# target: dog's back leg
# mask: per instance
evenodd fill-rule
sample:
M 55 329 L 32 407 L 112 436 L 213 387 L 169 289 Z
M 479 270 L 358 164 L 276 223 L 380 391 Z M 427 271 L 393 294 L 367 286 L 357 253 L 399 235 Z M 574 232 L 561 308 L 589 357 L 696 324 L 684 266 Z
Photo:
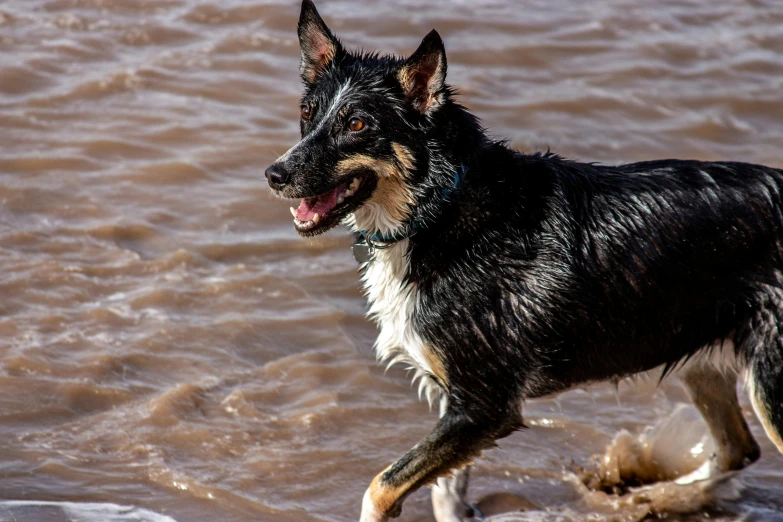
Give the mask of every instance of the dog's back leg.
M 477 509 L 470 505 L 465 498 L 467 493 L 470 465 L 463 469 L 455 470 L 451 476 L 438 478 L 437 484 L 433 486 L 431 494 L 434 515 L 436 522 L 463 522 L 467 520 L 472 520 L 474 516 L 479 515 Z
M 692 363 L 688 363 L 680 374 L 692 401 L 705 420 L 717 447 L 717 471 L 724 472 L 740 469 L 756 461 L 760 455 L 760 449 L 752 435 L 741 411 L 736 392 L 737 374 L 735 370 L 730 368 L 718 369 L 709 362 L 698 360 Z
M 434 515 L 436 522 L 460 522 L 473 518 L 477 510 L 468 503 L 466 499 L 469 477 L 470 465 L 463 469 L 455 470 L 451 476 L 437 478 L 437 484 L 433 486 L 431 494 Z M 441 398 L 440 411 L 441 417 L 447 413 L 448 399 L 445 395 Z
M 783 308 L 779 308 L 773 313 L 769 313 L 765 310 L 760 313 L 758 318 L 761 325 L 757 329 L 755 338 L 757 343 L 753 350 L 748 352 L 748 383 L 752 405 L 768 436 L 781 452 L 783 452 Z
M 737 332 L 736 343 L 740 346 L 746 362 L 748 386 L 753 407 L 771 441 L 783 452 L 783 288 L 777 285 L 768 287 L 766 291 L 759 295 L 759 306 L 755 309 L 742 329 Z M 779 281 L 783 282 L 783 276 L 778 275 Z
M 783 454 L 783 357 L 779 356 L 775 358 L 770 357 L 754 361 L 749 372 L 749 385 L 752 405 L 768 436 Z

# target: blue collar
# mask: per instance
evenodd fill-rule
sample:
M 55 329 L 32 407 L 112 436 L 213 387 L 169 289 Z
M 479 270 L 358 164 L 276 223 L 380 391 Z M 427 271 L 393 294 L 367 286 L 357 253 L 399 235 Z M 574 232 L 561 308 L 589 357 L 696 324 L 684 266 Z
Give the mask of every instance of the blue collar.
M 361 236 L 371 250 L 382 250 L 390 247 L 402 240 L 413 236 L 417 231 L 427 227 L 423 220 L 414 219 L 401 230 L 393 234 L 369 233 L 365 231 L 358 231 Z M 452 185 L 443 189 L 440 195 L 440 201 L 443 202 L 447 201 L 451 194 L 461 186 L 467 173 L 467 167 L 463 164 L 454 172 Z

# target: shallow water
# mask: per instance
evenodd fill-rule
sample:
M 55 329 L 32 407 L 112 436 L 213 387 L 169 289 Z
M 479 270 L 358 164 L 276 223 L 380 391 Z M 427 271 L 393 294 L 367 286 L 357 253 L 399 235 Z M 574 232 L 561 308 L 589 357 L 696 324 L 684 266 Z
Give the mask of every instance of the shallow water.
M 297 239 L 285 203 L 270 198 L 262 170 L 297 140 L 298 96 L 296 24 L 298 4 L 280 0 L 0 0 L 0 470 L 0 498 L 113 503 L 145 507 L 181 521 L 357 521 L 362 492 L 374 475 L 427 433 L 435 417 L 416 397 L 403 370 L 382 371 L 370 351 L 375 329 L 367 322 L 347 236 L 337 231 L 320 240 Z M 737 2 L 603 0 L 599 2 L 532 0 L 522 4 L 487 0 L 440 3 L 390 1 L 321 1 L 320 12 L 349 46 L 410 53 L 429 29 L 436 26 L 446 40 L 450 80 L 495 136 L 508 138 L 523 151 L 551 148 L 571 158 L 609 163 L 664 157 L 743 160 L 783 167 L 783 10 L 777 0 Z M 606 385 L 526 404 L 529 430 L 506 439 L 473 473 L 471 499 L 507 493 L 532 509 L 529 520 L 638 520 L 637 511 L 580 489 L 571 470 L 603 452 L 622 428 L 635 435 L 668 416 L 687 396 L 673 379 L 658 387 L 649 382 L 620 385 L 620 401 Z M 705 507 L 712 520 L 783 520 L 783 459 L 764 436 L 743 395 L 743 405 L 764 452 L 760 462 L 739 475 L 740 496 Z M 428 493 L 422 490 L 406 501 L 402 521 L 431 521 Z M 670 520 L 702 520 L 699 514 Z

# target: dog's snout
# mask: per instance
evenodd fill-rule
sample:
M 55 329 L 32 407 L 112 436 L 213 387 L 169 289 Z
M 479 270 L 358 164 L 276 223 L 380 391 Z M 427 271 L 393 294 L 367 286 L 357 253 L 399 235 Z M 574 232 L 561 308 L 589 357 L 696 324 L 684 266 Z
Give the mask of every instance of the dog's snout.
M 266 177 L 270 186 L 275 189 L 280 189 L 287 185 L 291 177 L 290 173 L 286 168 L 276 162 L 266 169 L 265 174 Z

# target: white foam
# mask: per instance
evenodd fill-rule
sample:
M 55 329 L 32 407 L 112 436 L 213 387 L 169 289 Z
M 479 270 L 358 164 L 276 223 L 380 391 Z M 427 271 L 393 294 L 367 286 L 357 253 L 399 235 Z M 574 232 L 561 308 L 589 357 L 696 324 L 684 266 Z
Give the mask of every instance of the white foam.
M 37 508 L 47 516 L 46 520 L 58 520 L 51 517 L 57 515 L 56 510 L 61 510 L 63 522 L 74 520 L 82 522 L 176 522 L 176 520 L 168 516 L 155 513 L 146 509 L 109 503 L 85 503 L 63 502 L 33 501 L 0 501 L 0 519 L 7 520 L 9 516 L 11 520 L 25 521 L 40 520 L 33 517 Z

